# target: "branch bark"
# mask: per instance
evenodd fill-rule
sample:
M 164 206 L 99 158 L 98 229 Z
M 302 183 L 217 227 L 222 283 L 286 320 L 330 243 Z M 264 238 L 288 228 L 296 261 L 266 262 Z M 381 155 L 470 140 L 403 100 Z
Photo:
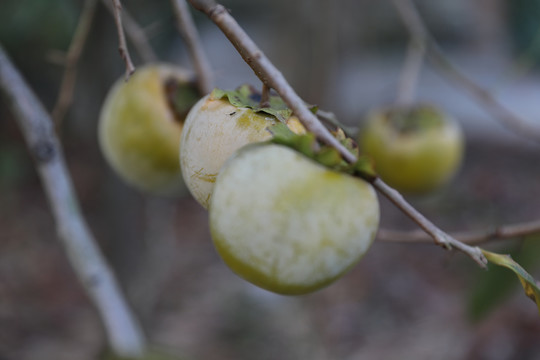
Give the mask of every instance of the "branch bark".
M 120 0 L 112 0 L 114 7 L 114 16 L 118 33 L 119 43 L 119 49 L 120 55 L 124 61 L 126 65 L 126 72 L 125 76 L 126 82 L 130 76 L 135 72 L 135 68 L 131 59 L 127 45 L 125 37 L 124 29 L 122 23 L 122 6 Z
M 72 102 L 74 89 L 76 80 L 78 62 L 85 44 L 96 10 L 97 0 L 86 0 L 78 22 L 78 24 L 67 54 L 64 72 L 57 101 L 52 112 L 52 116 L 55 126 L 59 128 L 64 117 Z
M 411 39 L 408 44 L 404 64 L 400 76 L 397 99 L 397 104 L 405 106 L 410 105 L 414 102 L 416 93 L 417 86 L 422 66 L 425 53 L 425 49 L 424 44 L 418 42 Z
M 141 27 L 124 8 L 122 11 L 122 21 L 123 27 L 127 36 L 141 57 L 143 61 L 147 63 L 159 60 L 157 56 L 152 48 L 144 31 Z M 115 15 L 115 5 L 109 0 L 102 0 L 102 2 L 107 8 L 114 17 Z
M 497 227 L 489 230 L 461 232 L 452 233 L 452 236 L 464 243 L 471 245 L 477 245 L 491 241 L 518 238 L 535 234 L 540 234 L 540 220 L 533 221 Z M 431 238 L 421 231 L 404 231 L 384 229 L 379 229 L 377 237 L 378 241 L 393 242 L 400 242 L 423 243 L 431 241 Z
M 469 93 L 480 104 L 496 119 L 504 126 L 511 131 L 525 138 L 539 142 L 540 140 L 540 126 L 537 126 L 521 118 L 501 104 L 490 92 L 479 85 L 468 77 L 461 71 L 447 58 L 429 32 L 416 8 L 411 0 L 393 0 L 393 3 L 408 31 L 412 39 L 411 40 L 423 45 L 426 50 L 427 59 L 438 69 L 440 73 Z
M 211 67 L 201 44 L 197 29 L 191 16 L 189 8 L 185 0 L 171 0 L 176 17 L 177 27 L 188 48 L 189 53 L 197 75 L 197 83 L 200 94 L 208 94 L 213 90 L 211 71 Z
M 337 149 L 346 161 L 353 163 L 358 159 L 339 142 L 307 107 L 305 103 L 288 83 L 284 77 L 256 45 L 224 7 L 213 0 L 188 0 L 195 8 L 205 13 L 221 30 L 237 50 L 244 60 L 252 69 L 265 86 L 272 88 L 276 91 L 309 131 L 316 135 L 321 141 Z M 462 243 L 445 233 L 428 220 L 408 203 L 399 193 L 384 183 L 381 179 L 377 178 L 373 183 L 374 187 L 385 196 L 391 200 L 395 205 L 414 221 L 431 236 L 437 245 L 441 245 L 447 248 L 453 247 L 469 256 L 482 267 L 486 266 L 487 262 L 486 258 L 478 248 L 474 248 Z
M 29 149 L 35 160 L 40 177 L 55 219 L 58 233 L 72 265 L 77 275 L 100 314 L 112 349 L 119 355 L 129 357 L 141 356 L 146 348 L 146 340 L 122 293 L 113 273 L 99 249 L 95 240 L 81 214 L 76 196 L 66 166 L 61 146 L 55 134 L 53 122 L 37 98 L 25 82 L 0 45 L 0 90 L 4 95 L 23 133 Z

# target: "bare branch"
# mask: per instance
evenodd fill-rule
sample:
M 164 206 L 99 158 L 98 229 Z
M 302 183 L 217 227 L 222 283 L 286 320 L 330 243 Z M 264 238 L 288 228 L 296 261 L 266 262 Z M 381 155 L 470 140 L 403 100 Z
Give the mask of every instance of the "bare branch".
M 157 61 L 158 58 L 151 46 L 145 33 L 143 29 L 139 25 L 132 17 L 127 10 L 123 9 L 122 14 L 123 26 L 126 33 L 131 43 L 132 43 L 144 62 L 148 63 Z M 113 3 L 109 0 L 102 0 L 102 3 L 106 6 L 113 16 L 115 15 L 115 7 Z
M 104 324 L 111 347 L 117 354 L 130 357 L 142 355 L 146 347 L 145 338 L 122 293 L 112 271 L 100 251 L 81 214 L 76 196 L 66 166 L 61 146 L 55 134 L 53 122 L 42 105 L 20 75 L 0 46 L 0 89 L 4 95 L 23 133 L 29 149 L 35 160 L 40 177 L 55 219 L 59 236 L 77 275 L 97 309 Z
M 282 74 L 269 60 L 223 6 L 211 0 L 190 0 L 190 3 L 197 9 L 202 11 L 216 24 L 235 47 L 246 63 L 252 68 L 255 73 L 264 84 L 276 91 L 309 131 L 316 135 L 321 141 L 339 150 L 345 159 L 350 162 L 355 162 L 356 158 L 337 140 L 330 133 L 320 122 L 316 117 L 305 105 L 304 101 L 298 96 L 294 90 L 288 83 Z
M 216 24 L 235 47 L 244 60 L 248 64 L 263 83 L 276 91 L 309 131 L 316 135 L 321 141 L 337 149 L 346 161 L 356 162 L 356 157 L 351 153 L 339 142 L 307 107 L 305 103 L 288 83 L 284 77 L 255 44 L 223 6 L 216 3 L 212 0 L 190 0 L 191 4 L 197 9 L 202 11 Z M 387 185 L 381 179 L 376 179 L 373 183 L 374 187 L 386 196 L 401 210 L 420 225 L 427 233 L 431 235 L 437 244 L 448 248 L 452 246 L 468 255 L 482 267 L 486 266 L 487 261 L 479 249 L 473 248 L 454 239 L 438 228 L 411 206 L 398 192 Z
M 466 254 L 479 264 L 481 267 L 485 268 L 487 264 L 487 260 L 479 248 L 472 247 L 456 239 L 443 231 L 426 218 L 404 199 L 399 192 L 385 184 L 379 177 L 372 184 L 378 191 L 386 197 L 405 214 L 423 229 L 425 233 L 429 234 L 433 242 L 433 239 L 436 244 L 449 250 L 454 248 Z
M 119 0 L 112 0 L 114 7 L 114 16 L 118 33 L 119 43 L 119 50 L 120 54 L 126 65 L 126 72 L 125 76 L 126 82 L 135 70 L 135 68 L 133 64 L 128 50 L 124 32 L 124 29 L 122 25 L 122 6 Z
M 415 98 L 416 91 L 418 80 L 421 70 L 425 53 L 425 49 L 424 44 L 413 40 L 410 40 L 408 44 L 405 61 L 401 72 L 398 90 L 397 101 L 396 101 L 398 105 L 411 105 Z
M 408 30 L 413 41 L 424 44 L 428 60 L 438 69 L 440 73 L 465 90 L 495 118 L 508 129 L 519 135 L 536 141 L 540 141 L 540 127 L 533 124 L 521 118 L 505 107 L 488 91 L 473 81 L 448 60 L 434 39 L 429 33 L 420 15 L 411 0 L 393 0 L 393 3 Z
M 171 0 L 177 21 L 177 27 L 187 45 L 189 53 L 197 75 L 197 80 L 198 88 L 201 94 L 207 94 L 211 92 L 213 87 L 211 76 L 211 67 L 204 51 L 195 25 L 191 16 L 190 11 L 185 0 Z
M 491 230 L 478 231 L 460 232 L 452 233 L 451 235 L 462 242 L 471 245 L 476 245 L 496 240 L 512 239 L 540 233 L 540 220 L 527 222 L 510 225 L 501 226 Z M 422 243 L 431 241 L 431 238 L 421 231 L 403 231 L 384 229 L 379 229 L 377 237 L 378 241 L 393 242 L 415 242 Z
M 92 23 L 97 5 L 97 0 L 86 0 L 78 22 L 78 24 L 66 57 L 65 68 L 56 104 L 52 112 L 52 117 L 55 125 L 58 129 L 68 109 L 72 102 L 77 73 L 77 66 Z

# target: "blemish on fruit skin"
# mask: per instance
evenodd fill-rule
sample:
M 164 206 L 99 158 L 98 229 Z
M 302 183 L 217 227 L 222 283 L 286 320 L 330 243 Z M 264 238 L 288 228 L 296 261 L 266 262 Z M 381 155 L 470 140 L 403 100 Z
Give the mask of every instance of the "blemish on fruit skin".
M 210 183 L 215 183 L 217 176 L 217 174 L 208 174 L 203 172 L 203 169 L 200 169 L 193 174 L 192 177 L 195 177 L 203 181 Z

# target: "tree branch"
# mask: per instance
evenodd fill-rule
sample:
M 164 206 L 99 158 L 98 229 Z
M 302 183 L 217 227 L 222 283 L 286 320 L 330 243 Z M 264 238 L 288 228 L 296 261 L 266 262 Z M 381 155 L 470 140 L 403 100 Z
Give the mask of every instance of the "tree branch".
M 216 24 L 235 47 L 246 63 L 251 67 L 262 83 L 276 91 L 309 131 L 316 135 L 321 141 L 337 149 L 346 161 L 356 162 L 356 157 L 351 153 L 339 142 L 307 107 L 305 103 L 288 83 L 284 77 L 256 45 L 224 7 L 212 0 L 189 0 L 194 7 L 203 12 Z M 373 183 L 374 187 L 388 198 L 401 210 L 420 225 L 426 232 L 432 236 L 436 244 L 449 248 L 451 246 L 468 255 L 482 267 L 486 267 L 487 261 L 479 249 L 473 248 L 454 239 L 435 226 L 409 204 L 398 192 L 387 185 L 380 179 L 376 179 Z
M 306 127 L 310 131 L 318 137 L 321 141 L 338 149 L 346 160 L 352 162 L 356 161 L 355 156 L 348 151 L 339 141 L 335 139 L 325 127 L 319 121 L 316 117 L 305 105 L 304 101 L 298 96 L 294 90 L 288 83 L 282 74 L 269 60 L 223 6 L 211 0 L 190 0 L 190 2 L 195 8 L 204 12 L 220 29 L 263 83 L 265 85 L 275 90 Z
M 411 39 L 408 44 L 405 60 L 401 71 L 397 97 L 396 101 L 398 105 L 411 105 L 415 98 L 416 90 L 425 54 L 425 49 L 424 44 Z
M 190 11 L 185 0 L 171 0 L 177 21 L 177 27 L 188 48 L 189 53 L 197 75 L 197 81 L 199 92 L 202 94 L 207 94 L 211 92 L 213 88 L 211 76 L 211 68 L 200 41 L 196 26 L 195 25 L 191 16 Z
M 86 0 L 78 22 L 78 24 L 66 57 L 65 68 L 57 100 L 52 112 L 52 117 L 56 128 L 59 128 L 64 117 L 72 102 L 77 73 L 77 66 L 92 23 L 97 5 L 97 0 Z
M 0 89 L 4 95 L 23 133 L 29 149 L 35 160 L 40 177 L 55 219 L 59 236 L 77 275 L 100 314 L 112 349 L 118 354 L 124 356 L 141 356 L 146 348 L 145 339 L 139 325 L 128 306 L 114 275 L 100 251 L 81 214 L 76 196 L 66 166 L 61 146 L 55 134 L 53 122 L 42 105 L 20 75 L 0 46 Z
M 495 240 L 502 240 L 506 239 L 517 238 L 540 233 L 540 220 L 527 222 L 510 225 L 501 226 L 494 229 L 481 231 L 458 232 L 451 234 L 454 238 L 458 239 L 462 242 L 471 245 L 477 245 Z M 423 243 L 431 241 L 431 238 L 421 231 L 404 231 L 384 229 L 379 229 L 377 237 L 378 241 L 393 242 L 412 242 Z
M 393 3 L 408 31 L 413 41 L 423 45 L 426 49 L 426 54 L 428 59 L 440 73 L 465 90 L 495 118 L 504 126 L 508 129 L 521 136 L 536 141 L 540 141 L 540 127 L 522 119 L 504 106 L 487 90 L 476 83 L 468 77 L 449 61 L 429 32 L 416 8 L 411 0 L 393 0 Z
M 151 46 L 144 31 L 128 12 L 124 8 L 122 12 L 123 27 L 131 43 L 132 43 L 144 62 L 148 63 L 157 61 L 158 58 Z M 115 15 L 115 5 L 109 0 L 102 0 L 102 2 L 107 8 L 114 17 Z
M 119 0 L 112 0 L 114 7 L 114 16 L 118 33 L 119 43 L 119 49 L 120 55 L 124 61 L 126 65 L 126 72 L 125 76 L 126 82 L 135 70 L 135 68 L 132 62 L 126 42 L 123 25 L 122 24 L 122 6 Z
M 431 239 L 435 241 L 435 244 L 447 249 L 448 250 L 454 248 L 468 255 L 483 268 L 485 268 L 487 264 L 487 260 L 479 248 L 470 246 L 456 239 L 450 235 L 444 232 L 430 221 L 403 198 L 400 193 L 383 182 L 380 178 L 376 178 L 372 184 L 378 191 L 386 197 L 406 215 L 423 229 L 425 233 L 429 235 Z

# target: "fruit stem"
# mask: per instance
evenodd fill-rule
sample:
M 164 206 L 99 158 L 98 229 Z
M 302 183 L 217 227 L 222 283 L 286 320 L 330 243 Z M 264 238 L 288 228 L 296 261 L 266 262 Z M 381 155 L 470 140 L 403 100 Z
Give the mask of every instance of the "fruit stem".
M 262 108 L 270 107 L 270 100 L 269 102 L 270 96 L 270 88 L 264 83 L 263 83 L 261 95 L 260 106 Z
M 406 57 L 401 72 L 396 103 L 399 105 L 410 105 L 414 102 L 416 95 L 416 91 L 425 53 L 425 45 L 420 41 L 416 41 L 416 39 L 411 39 L 408 44 L 407 48 Z

